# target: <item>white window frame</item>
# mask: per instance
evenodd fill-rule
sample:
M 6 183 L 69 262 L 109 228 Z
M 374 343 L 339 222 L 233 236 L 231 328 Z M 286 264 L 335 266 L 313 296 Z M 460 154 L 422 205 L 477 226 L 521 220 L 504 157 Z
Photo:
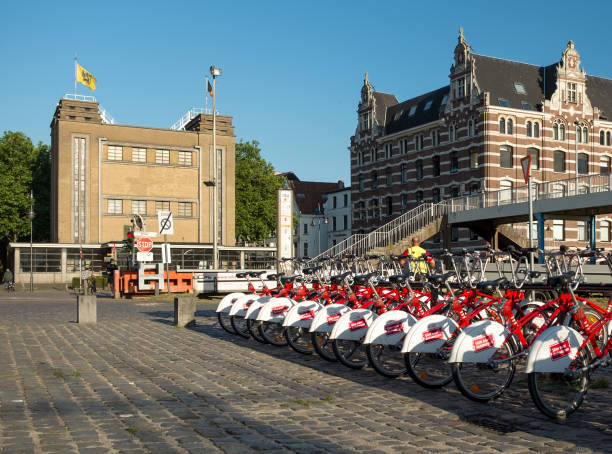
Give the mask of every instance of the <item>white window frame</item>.
M 567 102 L 572 103 L 577 103 L 577 84 L 574 82 L 567 82 Z
M 157 164 L 170 164 L 170 150 L 168 149 L 156 149 L 156 153 L 155 162 Z
M 117 146 L 109 145 L 107 150 L 107 154 L 108 160 L 113 161 L 122 161 L 123 159 L 123 147 L 121 146 Z
M 147 213 L 147 207 L 146 200 L 132 200 L 132 214 L 142 214 L 146 215 Z
M 123 200 L 121 199 L 107 199 L 107 213 L 110 214 L 123 214 Z
M 187 166 L 191 166 L 193 162 L 193 153 L 190 151 L 179 151 L 178 154 L 178 164 L 181 165 Z
M 554 221 L 553 219 L 553 240 L 556 241 L 565 241 L 565 224 L 564 220 L 559 220 L 555 219 Z
M 146 163 L 147 161 L 147 152 L 146 148 L 133 148 L 132 151 L 132 162 Z
M 178 216 L 181 217 L 192 217 L 193 215 L 193 206 L 192 202 L 179 202 L 178 205 Z

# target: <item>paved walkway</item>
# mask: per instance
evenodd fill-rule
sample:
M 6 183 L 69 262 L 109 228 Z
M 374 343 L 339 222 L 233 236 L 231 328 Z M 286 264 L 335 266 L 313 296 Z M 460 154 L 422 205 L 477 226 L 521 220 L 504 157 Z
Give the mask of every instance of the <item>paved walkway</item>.
M 98 325 L 84 326 L 74 323 L 77 308 L 72 296 L 58 292 L 0 296 L 0 437 L 0 450 L 4 453 L 239 453 L 252 451 L 310 453 L 380 453 L 539 452 L 611 452 L 612 389 L 593 389 L 588 400 L 566 425 L 553 424 L 538 413 L 529 398 L 524 375 L 519 375 L 513 387 L 495 403 L 482 406 L 463 399 L 453 387 L 438 391 L 424 390 L 407 379 L 388 380 L 370 370 L 352 371 L 340 365 L 297 354 L 286 348 L 265 346 L 227 334 L 217 325 L 213 303 L 199 301 L 196 329 L 180 329 L 172 326 L 172 304 L 98 299 Z

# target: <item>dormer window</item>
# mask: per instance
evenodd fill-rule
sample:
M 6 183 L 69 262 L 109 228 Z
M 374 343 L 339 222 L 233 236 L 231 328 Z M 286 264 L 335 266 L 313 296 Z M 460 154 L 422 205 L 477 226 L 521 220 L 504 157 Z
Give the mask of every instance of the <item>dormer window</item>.
M 443 97 L 442 102 L 441 100 L 441 105 L 446 105 L 448 99 L 448 95 L 445 94 Z
M 429 110 L 432 104 L 432 100 L 429 100 L 424 107 L 423 111 L 424 110 Z
M 416 111 L 417 105 L 413 105 L 410 109 L 409 112 L 409 116 L 413 116 L 414 115 Z
M 499 106 L 504 107 L 510 107 L 509 101 L 507 99 L 503 98 L 498 98 L 498 100 Z
M 514 87 L 517 94 L 521 95 L 525 95 L 526 93 L 526 91 L 524 85 L 520 82 L 514 82 Z
M 574 103 L 578 102 L 577 101 L 577 84 L 572 82 L 568 82 L 567 85 L 567 102 Z

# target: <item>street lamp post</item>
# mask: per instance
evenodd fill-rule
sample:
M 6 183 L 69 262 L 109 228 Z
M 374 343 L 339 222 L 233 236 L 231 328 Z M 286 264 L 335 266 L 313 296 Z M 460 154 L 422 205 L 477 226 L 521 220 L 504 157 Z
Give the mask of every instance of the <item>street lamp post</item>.
M 318 249 L 317 256 L 320 255 L 321 251 L 320 242 L 320 236 L 321 224 L 328 224 L 328 219 L 325 215 L 321 217 L 313 217 L 311 224 L 312 227 L 318 226 Z M 318 223 L 315 223 L 315 219 L 318 219 Z
M 212 190 L 213 192 L 213 214 L 212 218 L 213 222 L 213 227 L 212 231 L 213 237 L 213 266 L 215 270 L 218 269 L 218 250 L 217 239 L 218 234 L 217 231 L 218 225 L 217 215 L 218 217 L 217 202 L 217 160 L 216 137 L 216 77 L 221 76 L 221 69 L 216 67 L 214 65 L 209 68 L 213 79 L 213 139 L 212 162 L 213 175 L 211 180 L 213 184 Z
M 33 210 L 33 191 L 31 191 L 30 198 L 30 209 L 27 216 L 30 221 L 30 293 L 34 292 L 33 291 L 33 220 L 35 216 L 35 212 Z
M 189 249 L 182 252 L 181 268 L 184 268 L 184 256 L 188 253 L 192 251 L 192 249 Z

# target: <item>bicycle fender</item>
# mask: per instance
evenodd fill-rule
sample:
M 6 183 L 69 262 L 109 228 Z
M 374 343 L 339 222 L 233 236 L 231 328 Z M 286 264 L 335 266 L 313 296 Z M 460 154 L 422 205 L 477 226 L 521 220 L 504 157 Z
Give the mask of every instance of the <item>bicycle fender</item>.
M 251 319 L 256 320 L 260 310 L 263 305 L 269 301 L 272 297 L 266 296 L 260 297 L 249 306 L 244 317 L 246 319 Z
M 342 314 L 350 311 L 350 308 L 342 304 L 332 304 L 323 307 L 320 311 L 316 313 L 310 327 L 310 332 L 331 332 L 335 324 Z
M 335 324 L 330 335 L 330 339 L 338 339 L 359 341 L 365 337 L 369 327 L 377 317 L 375 313 L 367 309 L 356 309 L 347 312 L 342 315 Z
M 401 345 L 404 337 L 410 328 L 416 323 L 416 319 L 412 315 L 400 310 L 393 310 L 384 313 L 376 318 L 368 330 L 364 342 L 366 344 L 391 345 Z
M 244 293 L 240 292 L 235 292 L 229 294 L 222 298 L 217 307 L 216 312 L 228 312 L 236 300 L 241 297 L 245 295 Z
M 322 307 L 322 305 L 315 301 L 305 301 L 294 305 L 288 311 L 283 322 L 283 327 L 292 327 L 309 328 L 316 314 Z
M 549 328 L 542 332 L 534 342 L 530 350 L 527 360 L 526 369 L 526 373 L 541 372 L 561 373 L 567 369 L 571 362 L 577 355 L 579 349 L 583 341 L 583 337 L 578 331 L 566 326 L 555 326 Z
M 280 298 L 274 298 L 262 305 L 257 318 L 258 321 L 273 323 L 282 323 L 287 312 L 296 302 L 289 298 L 282 297 Z
M 509 331 L 500 323 L 490 320 L 483 320 L 465 327 L 457 337 L 454 344 L 449 360 L 450 363 L 487 363 L 509 335 Z
M 229 314 L 231 316 L 244 317 L 248 309 L 252 304 L 252 303 L 256 301 L 260 298 L 259 295 L 253 294 L 247 294 L 237 299 L 231 307 Z
M 458 327 L 457 323 L 452 319 L 441 314 L 434 314 L 420 319 L 407 331 L 402 348 L 402 353 L 407 353 L 411 352 L 418 353 L 434 353 L 448 340 Z

